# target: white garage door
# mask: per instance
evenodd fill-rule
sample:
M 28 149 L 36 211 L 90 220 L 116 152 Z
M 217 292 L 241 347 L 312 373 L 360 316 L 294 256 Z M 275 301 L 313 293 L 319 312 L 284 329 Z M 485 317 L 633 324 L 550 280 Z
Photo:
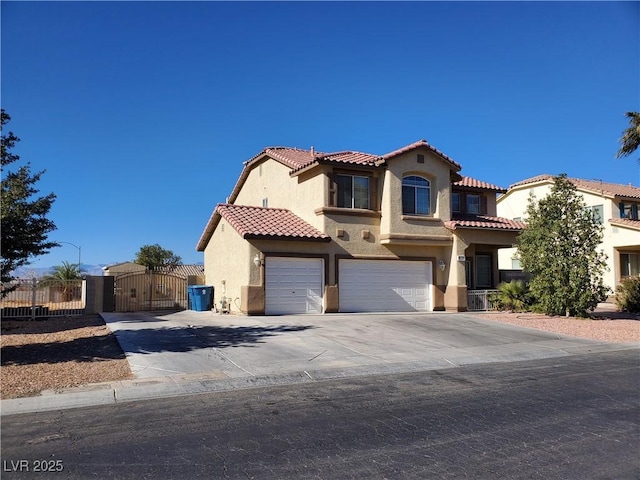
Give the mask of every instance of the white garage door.
M 266 257 L 265 262 L 265 311 L 266 315 L 286 314 L 323 313 L 323 292 L 324 288 L 323 269 L 323 259 L 272 257 Z
M 341 312 L 388 312 L 411 311 L 428 311 L 432 310 L 431 301 L 432 267 L 431 262 L 423 261 L 348 260 L 340 260 L 339 267 L 339 304 Z

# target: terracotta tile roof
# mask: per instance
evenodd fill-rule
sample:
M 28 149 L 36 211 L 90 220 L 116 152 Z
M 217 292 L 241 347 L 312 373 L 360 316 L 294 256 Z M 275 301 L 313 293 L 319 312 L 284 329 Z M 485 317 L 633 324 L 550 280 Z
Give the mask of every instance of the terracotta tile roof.
M 640 220 L 627 219 L 617 218 L 613 218 L 615 219 L 610 219 L 609 222 L 613 225 L 617 226 L 628 227 L 634 229 L 640 230 Z
M 361 165 L 374 167 L 382 164 L 387 160 L 417 148 L 425 147 L 437 154 L 452 165 L 457 170 L 462 169 L 459 164 L 424 140 L 420 140 L 411 144 L 389 153 L 382 156 L 356 151 L 322 152 L 289 147 L 268 147 L 248 161 L 247 164 L 265 155 L 267 155 L 279 161 L 292 169 L 292 174 L 315 163 L 341 163 L 355 165 Z
M 448 162 L 458 170 L 462 169 L 461 165 L 456 162 L 448 156 L 428 143 L 426 140 L 423 139 L 388 153 L 382 156 L 382 159 L 387 160 L 411 150 L 423 147 L 427 148 L 438 155 L 444 159 Z
M 577 188 L 583 190 L 610 197 L 617 197 L 636 198 L 640 199 L 640 187 L 629 185 L 610 183 L 597 180 L 589 180 L 573 178 L 568 178 Z M 525 185 L 542 182 L 548 183 L 552 183 L 554 176 L 549 174 L 545 174 L 523 180 L 513 184 L 509 188 L 513 188 Z
M 313 153 L 309 150 L 287 147 L 266 147 L 261 154 L 265 154 L 283 163 L 294 170 L 304 167 L 314 162 L 319 156 L 323 156 L 324 154 L 320 152 L 315 152 Z
M 454 230 L 458 228 L 486 229 L 495 230 L 500 230 L 519 231 L 525 229 L 525 224 L 522 222 L 508 219 L 500 217 L 496 217 L 484 215 L 470 215 L 466 216 L 458 216 L 449 221 L 445 222 L 445 227 Z
M 327 161 L 341 163 L 359 164 L 366 165 L 375 166 L 380 157 L 378 156 L 366 153 L 351 151 L 344 151 L 342 152 L 337 152 L 324 155 L 322 159 Z
M 316 241 L 330 241 L 330 237 L 319 231 L 287 209 L 277 208 L 269 208 L 228 204 L 219 204 L 214 211 L 224 218 L 245 239 L 257 238 L 266 239 L 290 239 Z
M 482 181 L 466 176 L 462 176 L 462 180 L 461 180 L 452 184 L 455 186 L 466 187 L 471 187 L 485 190 L 489 190 L 501 193 L 504 193 L 508 190 L 499 186 Z

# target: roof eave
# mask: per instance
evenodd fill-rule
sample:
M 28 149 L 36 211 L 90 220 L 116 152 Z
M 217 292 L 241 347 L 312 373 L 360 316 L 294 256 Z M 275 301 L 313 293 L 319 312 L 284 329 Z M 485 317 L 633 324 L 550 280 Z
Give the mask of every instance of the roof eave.
M 274 235 L 260 234 L 246 233 L 242 235 L 242 239 L 249 240 L 265 240 L 288 241 L 299 241 L 312 242 L 327 243 L 331 241 L 331 237 L 314 237 L 296 236 Z
M 457 224 L 451 225 L 446 225 L 445 223 L 445 227 L 451 230 L 456 230 L 460 229 L 469 230 L 479 230 L 488 231 L 486 230 L 494 231 L 517 232 L 523 231 L 523 228 L 501 227 L 493 227 L 485 226 L 487 227 L 475 226 L 466 226 Z
M 218 211 L 217 205 L 206 225 L 196 246 L 196 251 L 203 252 L 208 244 L 216 228 L 220 221 L 221 217 L 220 213 Z

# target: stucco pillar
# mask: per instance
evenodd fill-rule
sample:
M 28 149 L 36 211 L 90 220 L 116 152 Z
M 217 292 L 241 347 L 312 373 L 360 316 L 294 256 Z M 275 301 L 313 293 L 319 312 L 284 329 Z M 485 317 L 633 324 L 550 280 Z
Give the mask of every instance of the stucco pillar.
M 444 296 L 445 309 L 452 311 L 467 311 L 467 290 L 465 274 L 465 262 L 457 259 L 460 256 L 464 256 L 468 245 L 462 236 L 454 232 L 453 237 L 453 246 L 451 250 L 451 256 L 448 281 Z

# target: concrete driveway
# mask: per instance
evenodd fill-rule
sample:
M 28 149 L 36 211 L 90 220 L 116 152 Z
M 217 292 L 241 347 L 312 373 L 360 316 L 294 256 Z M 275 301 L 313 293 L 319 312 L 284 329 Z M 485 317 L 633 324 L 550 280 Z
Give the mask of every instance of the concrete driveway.
M 381 373 L 404 372 L 490 362 L 503 362 L 553 357 L 611 349 L 613 345 L 484 320 L 481 314 L 440 313 L 400 314 L 331 314 L 325 315 L 256 317 L 215 314 L 211 312 L 182 311 L 175 313 L 146 312 L 101 314 L 108 326 L 115 334 L 137 378 L 198 376 L 209 379 L 219 379 L 299 373 L 313 379 Z

